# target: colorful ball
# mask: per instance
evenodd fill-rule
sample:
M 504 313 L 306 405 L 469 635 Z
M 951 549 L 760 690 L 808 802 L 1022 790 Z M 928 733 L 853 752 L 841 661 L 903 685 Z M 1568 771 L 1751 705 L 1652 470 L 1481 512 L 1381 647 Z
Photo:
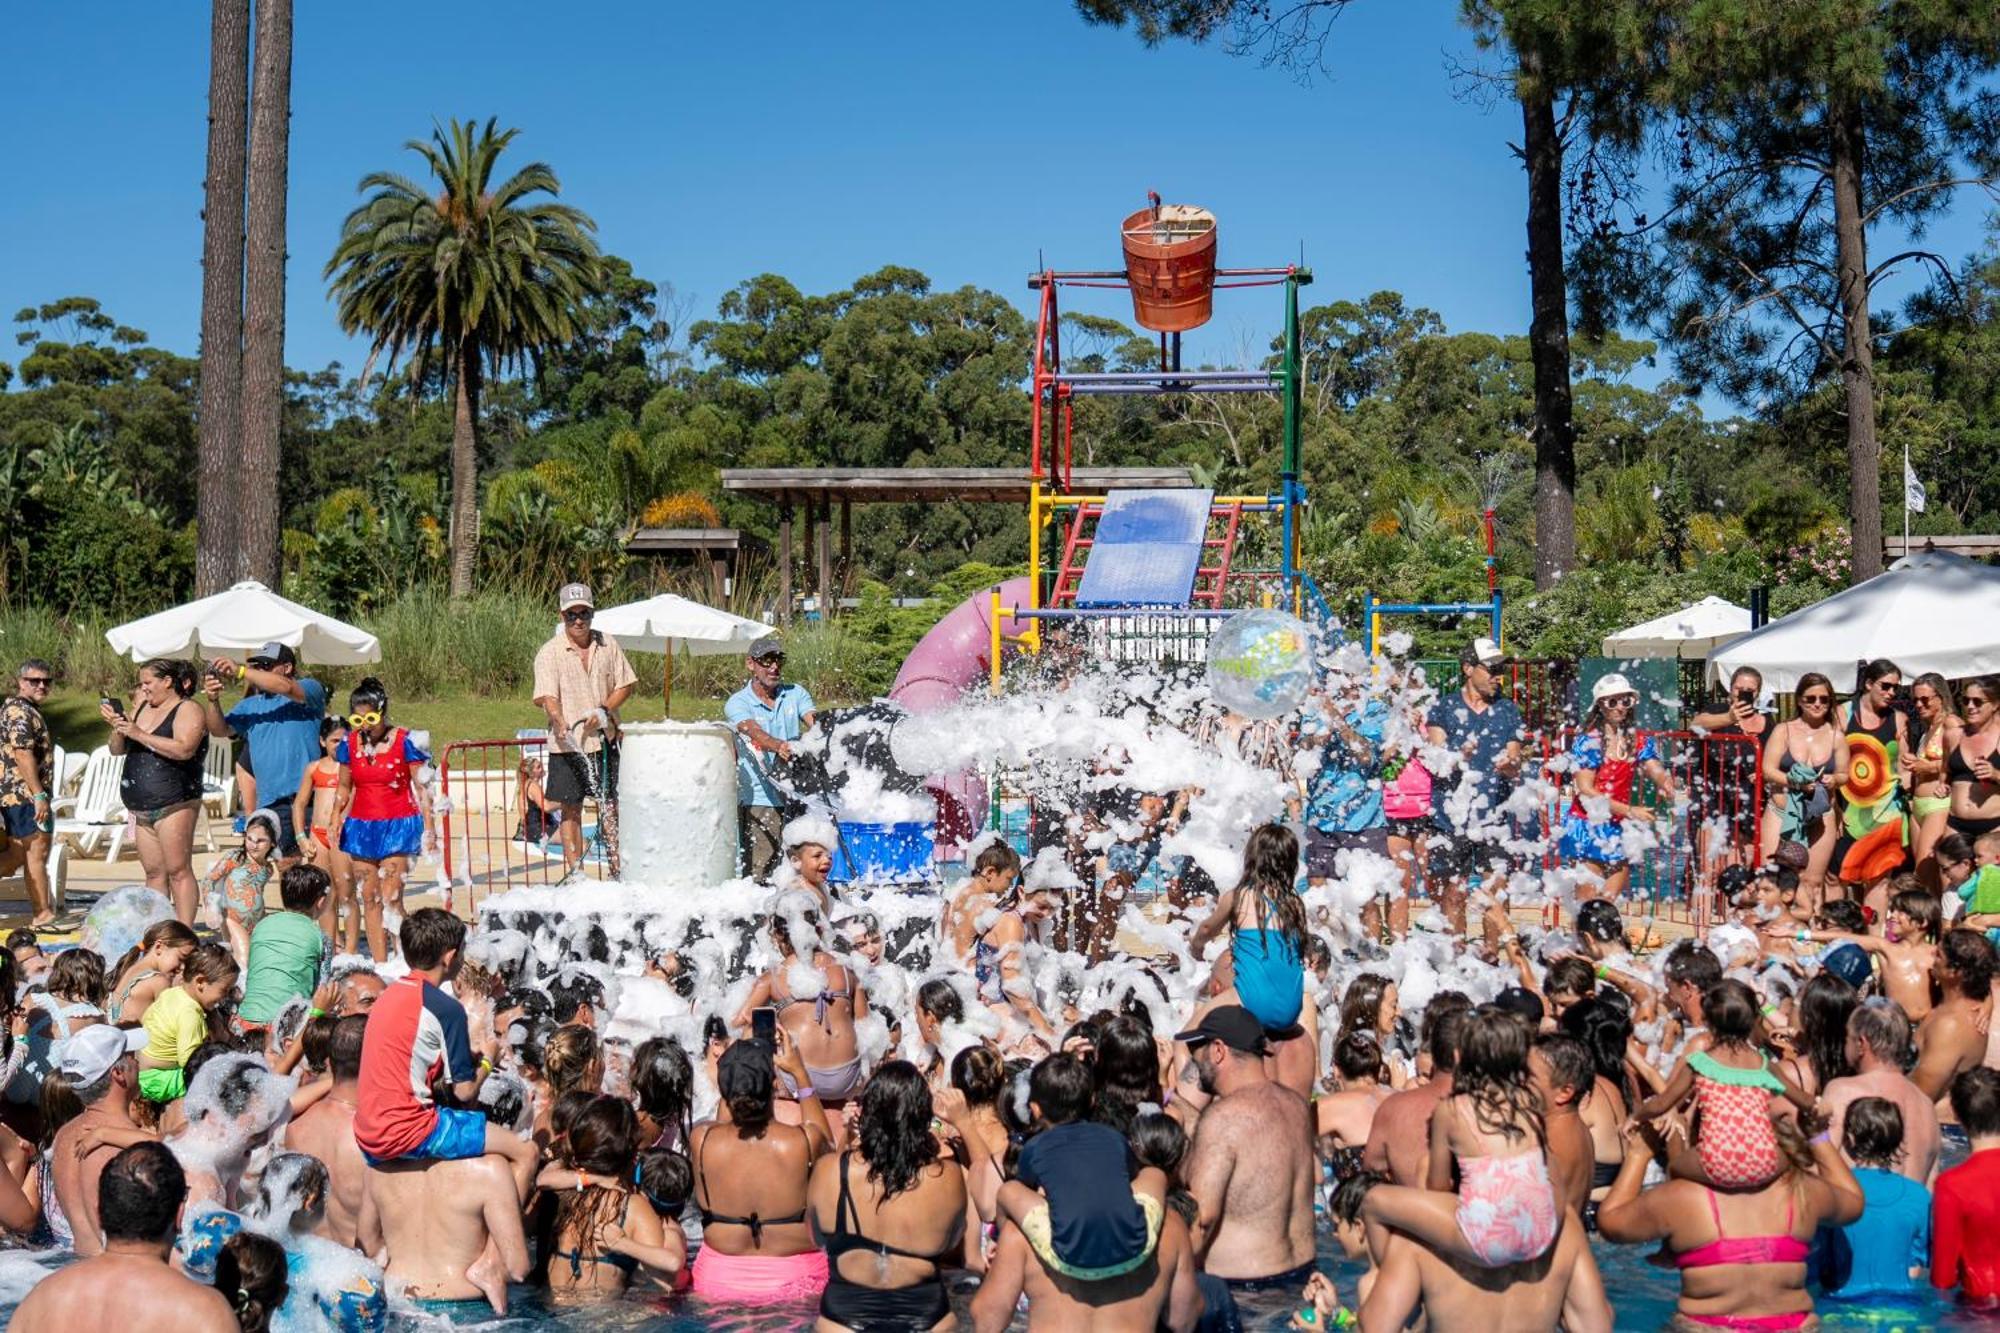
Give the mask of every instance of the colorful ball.
M 80 929 L 78 944 L 97 953 L 110 964 L 138 945 L 140 939 L 153 924 L 174 917 L 173 906 L 166 896 L 143 885 L 126 885 L 105 894 L 89 911 Z
M 1313 679 L 1314 658 L 1311 629 L 1303 622 L 1285 612 L 1254 608 L 1229 617 L 1207 640 L 1207 680 L 1213 699 L 1234 713 L 1254 719 L 1273 719 L 1295 711 L 1305 700 Z

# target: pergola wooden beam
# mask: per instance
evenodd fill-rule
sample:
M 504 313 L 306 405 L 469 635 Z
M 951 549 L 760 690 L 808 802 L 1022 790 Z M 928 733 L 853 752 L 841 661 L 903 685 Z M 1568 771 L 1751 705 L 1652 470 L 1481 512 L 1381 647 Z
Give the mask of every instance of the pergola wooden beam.
M 720 473 L 723 491 L 777 504 L 839 501 L 848 504 L 960 501 L 1027 505 L 1030 475 L 1021 468 L 778 468 L 774 469 L 725 469 Z M 1177 489 L 1195 486 L 1193 477 L 1185 468 L 1078 468 L 1073 470 L 1072 483 L 1078 494 L 1098 494 L 1111 489 Z

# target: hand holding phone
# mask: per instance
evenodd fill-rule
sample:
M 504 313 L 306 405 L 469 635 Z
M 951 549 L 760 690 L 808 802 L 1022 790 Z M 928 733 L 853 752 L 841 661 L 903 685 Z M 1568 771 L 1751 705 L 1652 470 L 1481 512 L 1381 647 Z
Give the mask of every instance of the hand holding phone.
M 775 1050 L 776 1043 L 777 1011 L 772 1007 L 759 1007 L 751 1012 L 751 1040 L 760 1043 L 768 1050 Z
M 121 702 L 109 696 L 100 696 L 100 705 L 121 717 L 125 717 L 125 710 Z

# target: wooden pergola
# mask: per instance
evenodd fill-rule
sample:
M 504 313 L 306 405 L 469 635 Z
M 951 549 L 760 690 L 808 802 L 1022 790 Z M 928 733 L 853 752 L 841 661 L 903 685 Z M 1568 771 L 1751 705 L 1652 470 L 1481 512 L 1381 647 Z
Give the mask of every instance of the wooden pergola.
M 1946 552 L 1975 559 L 2000 554 L 2000 535 L 1968 535 L 1930 536 L 1916 535 L 1906 539 L 1899 535 L 1884 536 L 1884 553 L 1887 560 L 1892 561 L 1905 555 L 1930 551 Z
M 823 611 L 834 603 L 833 510 L 839 509 L 839 557 L 844 579 L 852 570 L 851 508 L 856 504 L 964 502 L 1002 503 L 1028 507 L 1031 478 L 1026 468 L 776 468 L 768 469 L 725 469 L 720 473 L 723 491 L 775 504 L 779 510 L 778 553 L 780 618 L 789 621 L 793 602 L 792 572 L 794 516 L 803 512 L 806 548 L 816 554 L 818 601 Z M 1080 494 L 1101 494 L 1112 489 L 1182 489 L 1196 484 L 1185 468 L 1077 468 L 1072 472 L 1071 489 Z

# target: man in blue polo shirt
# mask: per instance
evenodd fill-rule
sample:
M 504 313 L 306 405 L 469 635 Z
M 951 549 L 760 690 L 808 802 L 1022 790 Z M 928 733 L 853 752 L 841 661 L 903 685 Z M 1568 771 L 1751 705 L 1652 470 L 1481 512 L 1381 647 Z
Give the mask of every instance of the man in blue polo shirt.
M 1462 938 L 1466 929 L 1466 878 L 1506 859 L 1503 841 L 1510 831 L 1501 810 L 1521 772 L 1524 725 L 1518 705 L 1501 697 L 1502 671 L 1509 660 L 1491 638 L 1479 638 L 1462 650 L 1463 689 L 1440 699 L 1430 712 L 1427 731 L 1430 744 L 1448 751 L 1450 762 L 1434 764 L 1433 821 L 1436 831 L 1428 868 L 1428 890 Z
M 291 647 L 275 641 L 264 644 L 241 668 L 225 657 L 214 660 L 206 676 L 203 713 L 209 735 L 240 738 L 251 762 L 246 766 L 256 776 L 258 803 L 276 814 L 280 829 L 279 852 L 282 864 L 289 865 L 298 857 L 296 831 L 291 827 L 294 798 L 307 767 L 321 757 L 318 728 L 325 711 L 327 692 L 321 681 L 297 676 L 297 657 Z M 245 697 L 224 715 L 218 703 L 224 682 L 238 679 L 245 685 Z
M 782 835 L 786 797 L 773 778 L 773 764 L 791 758 L 791 744 L 813 725 L 816 706 L 803 686 L 782 682 L 784 655 L 779 637 L 770 634 L 754 642 L 745 658 L 749 681 L 725 703 L 725 718 L 736 731 L 741 849 L 745 873 L 760 881 L 769 877 L 782 856 Z

